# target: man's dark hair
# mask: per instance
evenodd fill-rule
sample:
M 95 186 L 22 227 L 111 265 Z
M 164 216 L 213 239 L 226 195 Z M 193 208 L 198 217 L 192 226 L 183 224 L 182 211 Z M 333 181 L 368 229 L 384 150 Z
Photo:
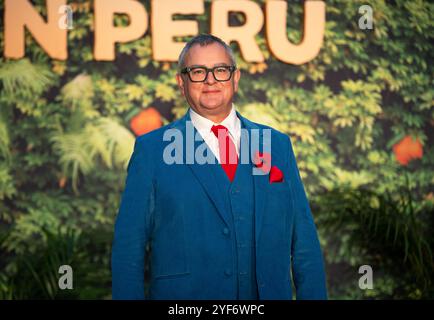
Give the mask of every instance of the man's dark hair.
M 217 37 L 210 34 L 201 34 L 194 37 L 189 41 L 188 41 L 183 49 L 180 54 L 178 60 L 178 71 L 181 71 L 185 66 L 185 58 L 190 49 L 195 45 L 206 46 L 213 43 L 217 43 L 223 46 L 230 58 L 232 66 L 236 66 L 235 56 L 230 46 L 225 43 L 224 41 Z

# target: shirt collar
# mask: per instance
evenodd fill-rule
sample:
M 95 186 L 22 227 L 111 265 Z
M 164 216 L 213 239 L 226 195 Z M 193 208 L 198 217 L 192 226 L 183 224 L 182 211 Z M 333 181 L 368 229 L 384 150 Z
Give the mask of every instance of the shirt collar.
M 236 137 L 238 136 L 237 132 L 240 131 L 236 128 L 240 126 L 240 121 L 237 116 L 234 104 L 232 104 L 231 110 L 228 116 L 220 123 L 216 123 L 200 115 L 196 112 L 190 107 L 190 117 L 193 124 L 199 132 L 202 135 L 206 134 L 207 136 L 211 131 L 211 126 L 219 124 L 225 126 L 229 132 L 232 137 Z

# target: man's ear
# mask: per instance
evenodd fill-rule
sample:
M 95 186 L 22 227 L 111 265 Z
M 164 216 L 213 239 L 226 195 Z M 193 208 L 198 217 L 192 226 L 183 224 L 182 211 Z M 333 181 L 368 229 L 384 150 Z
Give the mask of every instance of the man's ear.
M 234 72 L 233 76 L 234 86 L 234 92 L 237 92 L 238 90 L 238 85 L 241 75 L 241 73 L 239 69 L 236 69 Z
M 184 80 L 181 75 L 182 74 L 178 73 L 176 74 L 176 78 L 178 85 L 178 86 L 183 96 L 185 96 L 184 91 L 184 84 L 185 86 Z

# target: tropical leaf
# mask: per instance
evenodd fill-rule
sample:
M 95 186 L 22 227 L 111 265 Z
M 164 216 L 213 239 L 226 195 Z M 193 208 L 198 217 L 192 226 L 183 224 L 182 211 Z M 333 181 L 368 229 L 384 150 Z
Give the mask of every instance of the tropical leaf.
M 53 144 L 54 151 L 59 155 L 59 160 L 63 167 L 64 173 L 72 178 L 73 187 L 77 191 L 79 175 L 88 175 L 98 164 L 100 158 L 107 168 L 119 167 L 126 168 L 132 153 L 135 139 L 132 133 L 113 119 L 101 117 L 85 125 L 83 129 L 79 131 L 70 133 L 57 133 L 52 136 L 51 140 Z
M 80 173 L 86 175 L 95 167 L 94 158 L 94 152 L 88 148 L 89 143 L 87 135 L 82 132 L 77 133 L 64 133 L 54 134 L 51 138 L 54 152 L 59 156 L 59 161 L 63 168 L 64 173 L 71 176 L 74 190 L 77 190 L 79 175 Z
M 32 64 L 28 59 L 24 58 L 16 61 L 11 61 L 4 63 L 0 66 L 0 83 L 1 83 L 5 94 L 11 97 L 17 94 L 27 98 L 34 98 L 35 95 L 38 95 L 47 89 L 52 83 L 54 79 L 53 75 L 47 66 Z
M 78 111 L 82 113 L 84 117 L 91 118 L 98 116 L 99 113 L 93 109 L 92 103 L 92 99 L 94 95 L 93 84 L 92 80 L 90 76 L 86 74 L 80 74 L 65 85 L 61 90 L 61 94 L 62 100 L 65 105 L 70 106 L 74 110 L 81 108 Z
M 106 141 L 105 145 L 110 154 L 106 160 L 113 159 L 115 166 L 120 166 L 126 169 L 129 160 L 133 151 L 135 138 L 131 131 L 126 128 L 113 119 L 107 118 L 99 118 L 95 125 L 98 129 L 101 134 L 105 137 Z M 111 160 L 106 162 L 107 166 L 111 167 L 112 162 Z

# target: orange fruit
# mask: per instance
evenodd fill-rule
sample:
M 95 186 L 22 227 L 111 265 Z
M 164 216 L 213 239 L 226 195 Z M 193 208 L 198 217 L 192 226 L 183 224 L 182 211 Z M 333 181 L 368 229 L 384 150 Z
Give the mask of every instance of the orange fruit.
M 153 107 L 148 107 L 140 112 L 131 119 L 130 123 L 130 127 L 137 137 L 138 136 L 145 134 L 162 126 L 162 122 L 160 113 Z
M 396 158 L 398 162 L 402 165 L 408 165 L 409 162 L 414 159 L 418 159 L 422 158 L 423 154 L 423 147 L 421 143 L 418 139 L 413 139 L 409 136 L 405 136 L 402 140 L 393 146 L 393 150 Z

